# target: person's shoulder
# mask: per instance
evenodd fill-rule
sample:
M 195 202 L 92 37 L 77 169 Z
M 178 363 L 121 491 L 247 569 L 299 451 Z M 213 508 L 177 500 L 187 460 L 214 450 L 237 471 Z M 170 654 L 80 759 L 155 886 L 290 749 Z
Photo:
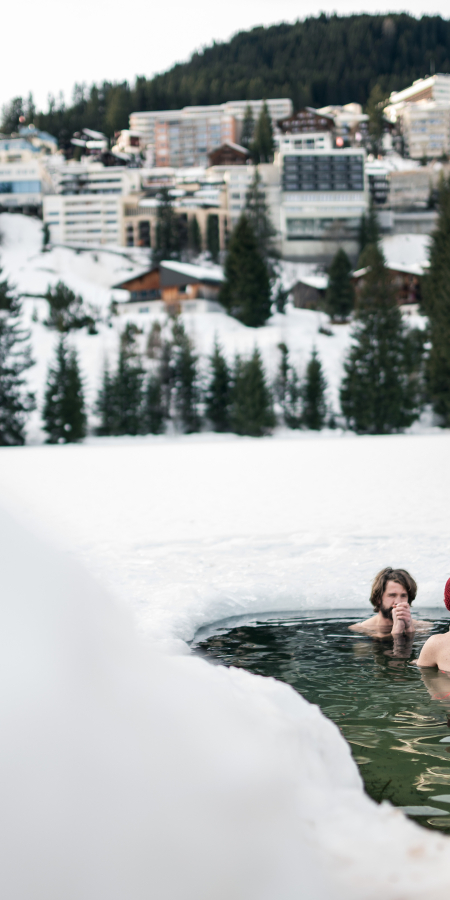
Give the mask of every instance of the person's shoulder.
M 349 630 L 365 633 L 373 631 L 374 626 L 373 623 L 376 617 L 372 617 L 362 622 L 356 623 L 349 626 Z
M 414 619 L 412 620 L 415 630 L 421 632 L 429 631 L 433 625 L 433 621 L 424 620 L 420 620 Z
M 427 667 L 433 667 L 437 665 L 437 654 L 448 636 L 448 634 L 435 634 L 437 635 L 432 635 L 428 638 L 423 646 L 417 661 L 417 665 Z

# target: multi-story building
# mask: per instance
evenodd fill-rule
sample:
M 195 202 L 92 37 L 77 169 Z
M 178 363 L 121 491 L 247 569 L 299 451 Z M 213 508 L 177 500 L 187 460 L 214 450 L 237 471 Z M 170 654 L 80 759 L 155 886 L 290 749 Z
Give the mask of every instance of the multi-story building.
M 405 153 L 413 159 L 436 158 L 450 154 L 450 75 L 438 74 L 417 81 L 411 86 L 402 91 L 391 94 L 385 113 L 387 118 L 396 125 L 402 135 Z
M 250 107 L 255 118 L 259 115 L 263 104 L 262 100 L 256 101 L 229 101 L 220 105 L 188 107 L 179 110 L 139 112 L 130 115 L 130 130 L 141 134 L 147 147 L 147 159 L 153 158 L 153 165 L 160 167 L 173 167 L 208 166 L 208 153 L 227 141 L 239 143 L 246 109 Z M 288 99 L 267 100 L 268 110 L 274 124 L 280 119 L 292 113 L 292 102 Z
M 122 209 L 122 195 L 140 191 L 142 170 L 123 167 L 106 167 L 98 162 L 70 162 L 58 166 L 53 172 L 54 193 L 44 196 L 43 209 L 44 220 L 50 227 L 51 243 L 58 243 L 83 246 L 109 244 L 116 245 L 120 243 Z
M 55 152 L 57 148 L 57 141 L 49 135 L 34 128 L 21 128 L 19 133 L 9 136 L 0 134 L 0 209 L 7 210 L 15 210 L 35 213 L 40 211 L 42 204 L 42 197 L 44 190 L 52 188 L 45 163 L 49 155 Z
M 343 247 L 350 257 L 354 257 L 357 251 L 357 235 L 361 217 L 368 207 L 368 187 L 365 172 L 365 151 L 353 149 L 290 150 L 285 153 L 284 148 L 275 161 L 280 173 L 280 214 L 279 227 L 281 238 L 281 254 L 286 258 L 320 261 L 329 261 L 339 247 Z

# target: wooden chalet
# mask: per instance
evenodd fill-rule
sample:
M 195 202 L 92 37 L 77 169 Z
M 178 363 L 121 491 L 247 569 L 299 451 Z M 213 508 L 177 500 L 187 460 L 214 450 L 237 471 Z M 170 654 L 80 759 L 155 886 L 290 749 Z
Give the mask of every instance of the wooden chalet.
M 331 115 L 320 113 L 313 108 L 305 107 L 292 115 L 277 121 L 277 125 L 281 132 L 285 134 L 299 134 L 323 132 L 332 132 L 334 125 L 334 120 Z
M 250 158 L 250 152 L 244 147 L 230 141 L 226 141 L 221 145 L 208 153 L 209 163 L 210 166 L 246 165 Z
M 185 300 L 203 299 L 216 301 L 224 279 L 220 267 L 209 268 L 176 261 L 162 261 L 160 265 L 152 267 L 141 274 L 115 285 L 114 288 L 128 291 L 130 295 L 129 303 L 163 300 L 170 307 L 178 305 Z

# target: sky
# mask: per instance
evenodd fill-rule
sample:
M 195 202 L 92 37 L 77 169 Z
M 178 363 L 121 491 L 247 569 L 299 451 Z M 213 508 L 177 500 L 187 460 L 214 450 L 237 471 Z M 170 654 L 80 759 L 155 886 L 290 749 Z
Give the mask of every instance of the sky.
M 237 31 L 284 21 L 291 22 L 322 12 L 345 14 L 356 12 L 395 12 L 406 11 L 419 17 L 424 13 L 449 16 L 449 0 L 409 0 L 403 4 L 381 0 L 230 0 L 221 4 L 205 0 L 158 0 L 133 0 L 129 7 L 115 0 L 107 4 L 94 0 L 77 0 L 76 4 L 63 3 L 59 0 L 22 0 L 22 3 L 9 4 L 4 16 L 2 51 L 0 58 L 0 106 L 19 94 L 25 96 L 32 90 L 38 108 L 46 108 L 48 93 L 56 95 L 63 91 L 67 102 L 71 97 L 74 83 L 107 80 L 133 80 L 137 74 L 149 76 L 169 69 L 175 62 L 184 61 L 197 49 L 216 41 L 226 41 Z

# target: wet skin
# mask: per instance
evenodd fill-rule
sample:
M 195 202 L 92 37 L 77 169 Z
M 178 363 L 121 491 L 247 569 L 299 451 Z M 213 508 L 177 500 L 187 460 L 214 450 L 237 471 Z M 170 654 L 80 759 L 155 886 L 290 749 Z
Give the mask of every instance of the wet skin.
M 450 632 L 431 636 L 425 643 L 416 664 L 421 667 L 438 667 L 441 672 L 450 673 Z
M 396 638 L 413 636 L 416 631 L 422 631 L 431 627 L 431 623 L 413 619 L 406 589 L 395 581 L 388 581 L 382 597 L 380 610 L 375 615 L 360 623 L 349 626 L 350 630 L 370 635 L 379 638 L 391 637 Z

